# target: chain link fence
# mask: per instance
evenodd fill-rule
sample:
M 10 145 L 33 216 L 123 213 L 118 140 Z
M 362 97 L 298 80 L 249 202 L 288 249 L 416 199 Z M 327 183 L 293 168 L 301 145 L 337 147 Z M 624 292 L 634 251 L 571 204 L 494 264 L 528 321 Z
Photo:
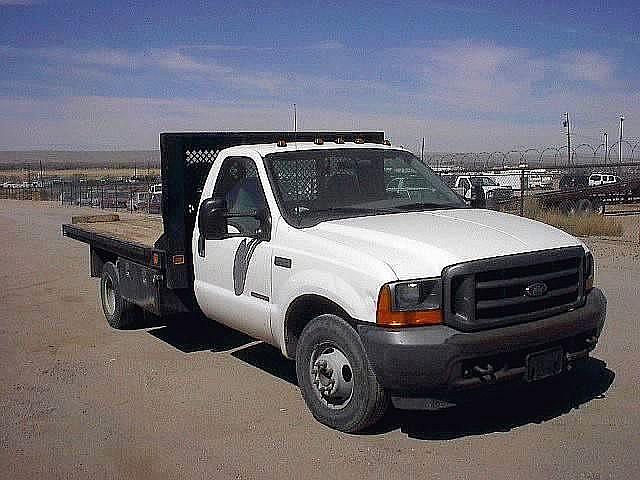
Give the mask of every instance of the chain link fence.
M 423 160 L 447 183 L 469 202 L 489 208 L 533 217 L 543 211 L 553 211 L 571 215 L 596 212 L 602 213 L 614 205 L 627 205 L 630 212 L 636 212 L 635 204 L 640 205 L 640 144 L 623 141 L 610 146 L 602 145 L 579 144 L 568 153 L 566 147 L 549 146 L 497 152 L 433 153 L 424 156 Z M 72 178 L 50 176 L 40 178 L 34 182 L 6 182 L 0 184 L 0 198 L 41 201 L 54 201 L 64 205 L 161 214 L 161 193 L 160 178 L 152 175 L 125 178 L 116 176 L 97 179 L 76 175 Z M 197 164 L 209 169 L 213 152 L 204 152 L 208 157 Z M 192 161 L 203 159 L 193 157 Z M 303 187 L 295 187 L 297 192 Z
M 0 198 L 8 199 L 57 202 L 61 205 L 68 206 L 90 207 L 118 211 L 141 212 L 153 214 L 161 214 L 161 192 L 160 179 L 155 177 L 147 177 L 131 180 L 89 180 L 78 178 L 71 180 L 47 180 L 35 182 L 12 183 L 7 182 L 0 185 Z

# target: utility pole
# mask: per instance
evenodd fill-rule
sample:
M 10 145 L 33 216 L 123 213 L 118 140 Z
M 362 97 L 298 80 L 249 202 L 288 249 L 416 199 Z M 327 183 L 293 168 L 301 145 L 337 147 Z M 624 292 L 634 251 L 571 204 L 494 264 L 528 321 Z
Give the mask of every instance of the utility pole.
M 608 150 L 608 135 L 606 131 L 603 132 L 604 136 L 604 146 L 605 144 L 604 153 L 604 162 L 606 165 L 607 160 Z
M 293 103 L 293 109 L 294 117 L 293 121 L 294 125 L 294 132 L 297 133 L 297 112 L 296 103 Z
M 571 164 L 571 152 L 570 131 L 570 126 L 569 113 L 565 111 L 565 119 L 562 126 L 566 127 L 567 131 L 567 138 L 568 158 L 568 164 Z
M 618 147 L 618 155 L 619 163 L 622 163 L 622 149 L 623 133 L 623 129 L 624 115 L 621 115 L 620 118 L 619 138 Z
M 422 139 L 421 150 L 421 160 L 423 164 L 424 162 L 424 158 L 425 142 L 425 138 L 423 135 Z
M 40 176 L 39 180 L 41 187 L 43 184 L 43 164 L 41 159 L 39 160 L 40 172 Z

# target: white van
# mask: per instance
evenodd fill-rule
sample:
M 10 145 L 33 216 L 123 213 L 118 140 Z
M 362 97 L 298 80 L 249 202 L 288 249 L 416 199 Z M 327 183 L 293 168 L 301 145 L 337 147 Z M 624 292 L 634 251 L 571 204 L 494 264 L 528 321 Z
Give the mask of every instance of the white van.
M 620 177 L 609 174 L 597 173 L 592 173 L 589 178 L 589 186 L 597 186 L 607 184 L 615 183 L 620 181 Z

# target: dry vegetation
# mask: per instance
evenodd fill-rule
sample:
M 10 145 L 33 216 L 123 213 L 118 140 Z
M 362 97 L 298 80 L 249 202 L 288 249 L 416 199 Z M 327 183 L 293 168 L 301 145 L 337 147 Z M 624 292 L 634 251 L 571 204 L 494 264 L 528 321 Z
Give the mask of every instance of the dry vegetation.
M 556 210 L 543 209 L 534 199 L 527 199 L 525 206 L 525 213 L 527 217 L 559 228 L 573 235 L 582 237 L 595 236 L 621 237 L 623 234 L 623 227 L 621 223 L 614 218 L 595 213 L 569 215 Z
M 148 171 L 146 168 L 137 168 L 137 171 L 133 168 L 76 168 L 74 169 L 48 169 L 44 172 L 46 177 L 68 178 L 80 175 L 84 178 L 94 179 L 106 177 L 133 177 L 134 173 L 140 176 L 144 176 L 148 174 L 154 176 L 160 176 L 160 169 L 151 167 Z M 22 182 L 27 180 L 28 174 L 25 169 L 7 169 L 5 170 L 0 170 L 0 177 L 4 178 L 8 181 Z M 32 169 L 30 173 L 31 179 L 37 179 L 40 171 Z

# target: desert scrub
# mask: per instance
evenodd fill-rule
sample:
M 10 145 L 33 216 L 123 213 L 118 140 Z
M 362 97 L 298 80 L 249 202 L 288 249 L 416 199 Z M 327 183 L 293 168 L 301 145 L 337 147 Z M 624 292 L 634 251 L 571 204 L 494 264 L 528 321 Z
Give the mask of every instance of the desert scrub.
M 526 199 L 525 206 L 525 215 L 529 218 L 557 227 L 573 235 L 582 237 L 593 236 L 603 236 L 620 237 L 623 233 L 622 225 L 614 218 L 595 213 L 577 214 L 572 215 L 563 213 L 556 209 L 546 209 L 533 199 Z

